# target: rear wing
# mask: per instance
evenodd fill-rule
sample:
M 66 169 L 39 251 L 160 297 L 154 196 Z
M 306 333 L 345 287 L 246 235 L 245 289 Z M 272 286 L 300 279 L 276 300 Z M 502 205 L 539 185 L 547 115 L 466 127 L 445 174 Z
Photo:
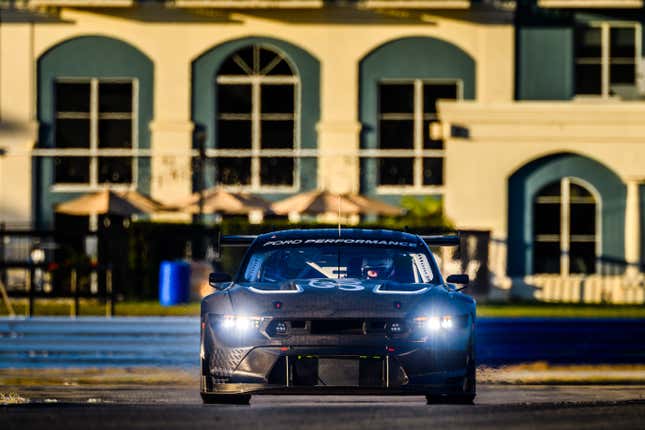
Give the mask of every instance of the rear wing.
M 452 235 L 420 235 L 419 237 L 429 246 L 460 246 L 460 234 L 454 234 Z
M 219 241 L 219 245 L 220 247 L 224 246 L 229 247 L 248 247 L 257 237 L 257 235 L 223 235 L 225 236 L 220 236 Z
M 460 234 L 453 234 L 451 235 L 420 235 L 419 237 L 429 246 L 460 246 Z M 257 235 L 225 235 L 219 237 L 219 246 L 224 247 L 248 247 L 257 237 Z

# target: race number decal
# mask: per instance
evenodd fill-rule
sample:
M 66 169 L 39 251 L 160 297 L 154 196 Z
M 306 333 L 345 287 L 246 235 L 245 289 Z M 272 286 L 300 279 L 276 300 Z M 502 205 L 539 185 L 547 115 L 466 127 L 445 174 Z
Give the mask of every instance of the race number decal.
M 310 287 L 324 289 L 338 288 L 339 290 L 346 291 L 361 291 L 365 289 L 365 287 L 359 281 L 351 279 L 314 279 L 309 281 L 307 285 Z

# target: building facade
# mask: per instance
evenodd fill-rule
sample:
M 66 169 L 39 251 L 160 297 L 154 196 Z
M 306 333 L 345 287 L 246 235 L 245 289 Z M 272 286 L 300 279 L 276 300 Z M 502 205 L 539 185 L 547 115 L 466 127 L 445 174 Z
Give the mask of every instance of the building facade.
M 0 216 L 5 223 L 51 228 L 56 222 L 53 205 L 96 189 L 138 190 L 168 204 L 187 198 L 199 185 L 194 162 L 202 149 L 206 156 L 206 184 L 248 191 L 275 200 L 315 188 L 339 192 L 359 192 L 397 204 L 404 195 L 442 199 L 447 216 L 460 228 L 489 231 L 492 239 L 488 256 L 495 294 L 548 299 L 628 302 L 643 301 L 640 260 L 645 242 L 643 222 L 645 195 L 645 85 L 642 48 L 643 1 L 557 0 L 491 1 L 437 0 L 418 1 L 220 0 L 137 1 L 133 0 L 33 0 L 4 2 L 0 27 L 0 192 Z

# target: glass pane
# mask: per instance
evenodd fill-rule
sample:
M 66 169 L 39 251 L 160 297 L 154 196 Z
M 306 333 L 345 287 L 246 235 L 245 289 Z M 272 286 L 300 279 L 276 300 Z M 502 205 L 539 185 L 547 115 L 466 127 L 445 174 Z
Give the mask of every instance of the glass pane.
M 414 84 L 379 84 L 379 104 L 381 113 L 408 113 L 412 114 L 414 111 Z
M 236 54 L 246 65 L 251 71 L 257 72 L 257 68 L 254 65 L 254 49 L 253 45 L 248 47 L 244 48 L 237 51 Z
M 283 85 L 269 85 L 263 84 L 261 87 L 261 113 L 285 113 L 294 114 L 294 88 L 293 84 Z
M 252 125 L 250 120 L 219 120 L 217 130 L 217 148 L 236 149 L 251 149 L 251 129 Z
M 413 158 L 379 158 L 379 185 L 413 185 Z
M 545 196 L 552 197 L 560 197 L 561 195 L 561 182 L 557 181 L 543 187 L 539 192 L 537 198 Z
M 570 230 L 572 235 L 595 235 L 596 231 L 596 208 L 595 204 L 571 204 L 570 209 Z
M 575 34 L 575 50 L 577 58 L 595 58 L 600 59 L 602 54 L 601 28 L 583 27 L 577 27 Z
M 132 183 L 132 158 L 128 157 L 98 157 L 98 179 L 99 183 L 113 183 L 117 184 Z
M 248 75 L 245 71 L 235 60 L 233 55 L 231 55 L 223 62 L 218 71 L 218 75 Z
M 90 113 L 90 83 L 69 83 L 57 82 L 55 85 L 55 92 L 56 112 L 79 112 Z
M 263 120 L 261 123 L 261 149 L 290 149 L 294 147 L 294 121 L 290 120 L 281 120 L 277 121 L 271 120 Z
M 123 120 L 107 119 L 102 119 L 98 121 L 98 148 L 132 148 L 132 120 L 128 119 Z
M 610 84 L 624 84 L 631 85 L 635 84 L 636 78 L 636 67 L 634 63 L 629 64 L 610 64 Z
M 601 70 L 601 64 L 576 64 L 576 94 L 589 94 L 598 95 L 602 93 Z
M 294 73 L 290 65 L 283 59 L 276 65 L 272 68 L 266 72 L 266 75 L 275 76 L 293 76 Z
M 281 57 L 277 53 L 271 50 L 263 48 L 260 48 L 259 54 L 260 56 L 259 61 L 260 59 L 260 71 L 264 70 L 266 67 L 270 66 L 275 59 L 276 61 Z
M 278 157 L 265 158 L 261 158 L 260 175 L 261 184 L 264 185 L 285 186 L 289 186 L 293 185 L 294 173 L 294 158 Z
M 216 159 L 214 164 L 217 171 L 217 179 L 218 183 L 228 185 L 247 185 L 251 183 L 251 158 L 245 158 L 240 157 L 236 158 L 222 158 Z
M 423 109 L 424 113 L 437 113 L 436 104 L 437 100 L 442 99 L 448 99 L 452 100 L 457 99 L 457 83 L 441 84 L 428 83 L 430 84 L 424 84 L 423 90 L 424 104 Z
M 127 83 L 99 83 L 99 112 L 102 113 L 108 112 L 112 113 L 117 112 L 123 112 L 132 113 L 132 83 Z
M 55 183 L 89 183 L 90 171 L 90 157 L 56 157 L 54 160 L 54 179 Z
M 437 127 L 441 128 L 440 122 L 432 120 L 423 120 L 423 129 L 424 149 L 443 149 L 443 139 L 432 139 L 431 132 L 431 127 Z
M 635 59 L 636 49 L 635 28 L 634 27 L 628 28 L 621 28 L 618 27 L 614 28 L 610 28 L 610 58 L 613 59 L 618 57 Z
M 90 119 L 56 119 L 55 142 L 55 146 L 58 148 L 90 148 Z
M 534 228 L 534 235 L 560 235 L 561 211 L 561 203 L 555 203 L 551 204 L 543 203 L 536 203 L 534 206 L 533 224 Z
M 423 185 L 430 186 L 437 186 L 443 184 L 443 158 L 423 158 Z
M 225 84 L 221 84 L 217 86 L 218 96 L 218 113 L 245 113 L 250 114 L 252 109 L 252 88 L 250 84 L 237 84 L 233 85 Z
M 590 274 L 595 273 L 595 242 L 586 242 L 580 243 L 572 242 L 570 245 L 570 273 L 577 273 Z
M 380 140 L 380 149 L 413 149 L 414 145 L 414 120 L 380 120 L 379 124 Z
M 287 62 L 277 53 L 268 49 L 260 48 L 260 72 L 267 75 L 273 75 L 292 76 L 293 72 Z
M 593 197 L 590 191 L 589 191 L 584 187 L 575 183 L 570 183 L 570 197 L 573 198 L 577 198 L 581 197 L 586 198 L 592 198 L 593 200 Z
M 547 273 L 560 274 L 560 246 L 559 242 L 535 242 L 533 249 L 533 273 Z

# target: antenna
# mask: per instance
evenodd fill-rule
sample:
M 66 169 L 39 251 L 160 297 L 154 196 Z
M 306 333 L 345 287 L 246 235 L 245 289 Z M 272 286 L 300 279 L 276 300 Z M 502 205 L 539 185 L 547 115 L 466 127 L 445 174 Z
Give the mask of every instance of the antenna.
M 340 239 L 341 235 L 341 196 L 340 193 L 337 197 L 338 201 L 338 236 Z
M 341 238 L 341 196 L 339 193 L 337 197 L 338 205 L 338 237 Z M 341 262 L 340 247 L 340 243 L 338 243 L 337 248 L 337 254 L 338 258 L 337 265 L 337 278 L 340 279 L 340 266 Z

